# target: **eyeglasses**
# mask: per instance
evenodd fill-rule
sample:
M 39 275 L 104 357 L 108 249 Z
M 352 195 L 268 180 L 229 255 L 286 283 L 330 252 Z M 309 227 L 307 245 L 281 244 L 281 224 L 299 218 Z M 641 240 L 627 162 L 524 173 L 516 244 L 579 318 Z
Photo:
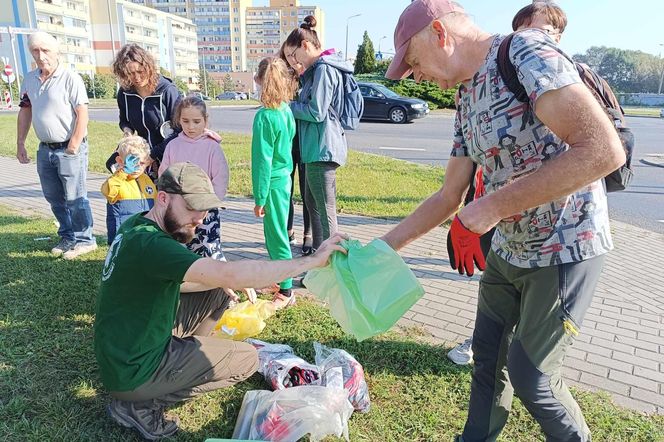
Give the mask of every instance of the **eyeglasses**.
M 296 51 L 301 47 L 299 46 L 295 48 L 292 53 L 288 54 L 287 57 L 288 58 L 295 58 L 295 55 Z

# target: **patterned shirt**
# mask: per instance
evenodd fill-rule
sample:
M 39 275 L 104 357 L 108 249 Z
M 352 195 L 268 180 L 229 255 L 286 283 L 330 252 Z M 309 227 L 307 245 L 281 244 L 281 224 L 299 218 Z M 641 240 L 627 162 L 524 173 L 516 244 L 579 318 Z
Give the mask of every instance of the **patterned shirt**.
M 546 92 L 581 82 L 576 68 L 545 33 L 537 30 L 527 30 L 514 35 L 509 53 L 520 80 L 529 96 L 530 103 L 520 103 L 504 84 L 497 70 L 497 56 L 499 46 L 504 37 L 496 37 L 484 63 L 474 77 L 460 86 L 460 100 L 455 119 L 455 135 L 451 156 L 461 157 L 468 156 L 483 168 L 487 195 L 539 169 L 543 163 L 565 152 L 569 147 L 538 119 L 533 110 L 536 99 Z M 606 193 L 602 181 L 598 180 L 570 195 L 522 212 L 500 222 L 493 237 L 492 249 L 502 258 L 516 266 L 524 268 L 535 268 L 580 261 L 604 254 L 613 248 L 610 231 Z

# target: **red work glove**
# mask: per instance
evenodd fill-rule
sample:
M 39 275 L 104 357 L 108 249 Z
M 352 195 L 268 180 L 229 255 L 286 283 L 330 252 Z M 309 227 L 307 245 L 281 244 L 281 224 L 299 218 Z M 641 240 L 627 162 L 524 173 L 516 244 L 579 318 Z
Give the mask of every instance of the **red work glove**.
M 455 216 L 451 226 L 449 238 L 454 252 L 451 261 L 452 268 L 458 270 L 459 274 L 466 274 L 471 277 L 474 273 L 473 261 L 481 271 L 486 268 L 485 258 L 480 245 L 480 235 L 469 230 L 464 226 L 458 216 Z

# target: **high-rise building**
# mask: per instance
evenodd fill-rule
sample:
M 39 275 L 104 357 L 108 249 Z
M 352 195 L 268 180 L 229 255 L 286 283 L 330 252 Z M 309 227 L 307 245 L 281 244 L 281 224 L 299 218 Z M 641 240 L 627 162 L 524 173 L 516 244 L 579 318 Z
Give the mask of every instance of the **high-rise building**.
M 92 37 L 89 11 L 91 6 L 89 0 L 12 0 L 9 7 L 0 8 L 0 26 L 7 26 L 38 29 L 47 32 L 56 38 L 60 44 L 61 62 L 74 71 L 81 73 L 93 74 L 96 63 L 91 45 Z M 26 34 L 16 38 L 17 45 L 16 54 L 18 66 L 16 70 L 23 76 L 35 67 L 28 50 Z M 0 49 L 3 55 L 11 54 L 11 48 L 5 44 Z
M 136 3 L 141 3 L 156 9 L 190 19 L 197 25 L 198 39 L 198 50 L 201 64 L 211 73 L 221 73 L 246 70 L 245 15 L 248 6 L 252 5 L 252 0 L 130 0 Z
M 132 2 L 146 5 L 161 11 L 167 12 L 191 19 L 197 25 L 200 62 L 217 79 L 221 78 L 223 73 L 248 71 L 253 72 L 262 58 L 277 53 L 282 42 L 290 32 L 300 24 L 307 15 L 314 15 L 318 21 L 317 32 L 322 41 L 324 34 L 324 13 L 318 6 L 301 6 L 299 0 L 271 0 L 268 7 L 254 7 L 251 0 L 131 0 Z
M 246 37 L 247 59 L 247 70 L 255 71 L 260 61 L 267 56 L 277 54 L 282 43 L 292 30 L 298 27 L 303 21 L 306 16 L 311 15 L 315 17 L 317 21 L 316 31 L 323 46 L 324 46 L 324 12 L 318 6 L 301 6 L 299 0 L 271 0 L 268 7 L 251 7 L 247 9 L 246 18 L 247 33 Z
M 191 20 L 145 7 L 125 0 L 11 0 L 11 8 L 0 8 L 0 26 L 7 26 L 38 29 L 53 35 L 60 42 L 60 60 L 69 68 L 81 74 L 108 73 L 114 56 L 121 46 L 128 43 L 138 43 L 152 53 L 160 66 L 169 71 L 173 77 L 181 78 L 192 87 L 197 87 L 199 69 L 198 62 L 196 27 Z M 16 54 L 19 74 L 24 75 L 35 66 L 28 50 L 26 36 L 18 36 Z M 0 45 L 0 55 L 11 54 L 11 48 L 4 40 Z
M 93 29 L 93 45 L 99 72 L 109 72 L 113 58 L 121 46 L 131 43 L 139 44 L 154 56 L 159 66 L 169 71 L 172 77 L 182 79 L 192 88 L 197 87 L 199 73 L 196 26 L 189 19 L 124 0 L 89 0 L 91 7 L 90 15 Z

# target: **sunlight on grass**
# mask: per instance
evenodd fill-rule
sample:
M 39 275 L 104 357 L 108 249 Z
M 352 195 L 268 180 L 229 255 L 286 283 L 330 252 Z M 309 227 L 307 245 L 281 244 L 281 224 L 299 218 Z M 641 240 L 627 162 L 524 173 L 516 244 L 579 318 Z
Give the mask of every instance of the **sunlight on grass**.
M 79 399 L 92 399 L 96 397 L 98 393 L 97 389 L 93 387 L 91 383 L 87 381 L 81 381 L 80 385 L 77 385 L 72 388 L 72 392 L 75 397 Z

